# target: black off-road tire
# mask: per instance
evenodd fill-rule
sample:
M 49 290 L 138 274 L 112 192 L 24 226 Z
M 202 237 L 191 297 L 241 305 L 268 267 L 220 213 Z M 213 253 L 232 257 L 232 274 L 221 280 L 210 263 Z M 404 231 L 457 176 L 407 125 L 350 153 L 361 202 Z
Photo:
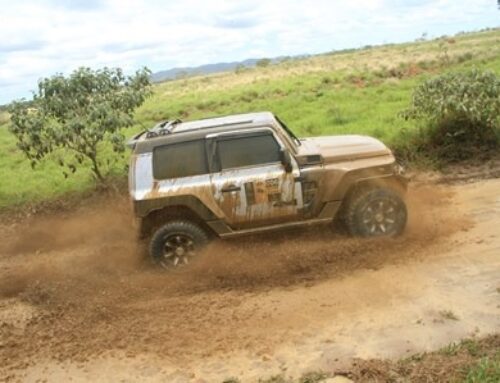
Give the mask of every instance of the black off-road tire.
M 208 243 L 210 239 L 209 234 L 201 227 L 192 221 L 179 219 L 170 221 L 155 231 L 151 239 L 149 247 L 149 251 L 151 258 L 155 264 L 164 268 L 169 269 L 188 264 L 191 259 L 197 255 Z
M 360 190 L 353 195 L 348 202 L 345 214 L 345 220 L 346 226 L 350 234 L 354 236 L 368 237 L 383 236 L 398 236 L 404 231 L 407 221 L 407 209 L 405 203 L 399 194 L 390 189 L 384 188 L 369 188 Z

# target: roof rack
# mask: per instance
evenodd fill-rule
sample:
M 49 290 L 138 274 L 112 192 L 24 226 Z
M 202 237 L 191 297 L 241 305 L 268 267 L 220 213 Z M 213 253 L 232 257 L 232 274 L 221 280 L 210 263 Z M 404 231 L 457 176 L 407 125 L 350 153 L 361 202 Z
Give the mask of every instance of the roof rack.
M 166 120 L 159 123 L 151 129 L 152 130 L 147 131 L 146 138 L 153 138 L 155 137 L 167 135 L 172 133 L 173 128 L 178 124 L 182 122 L 180 119 L 170 121 Z
M 220 127 L 233 126 L 241 125 L 244 124 L 248 124 L 254 122 L 254 120 L 250 119 L 249 120 L 245 120 L 230 122 L 222 123 L 218 124 L 204 125 L 197 128 L 191 129 L 191 131 L 195 131 Z

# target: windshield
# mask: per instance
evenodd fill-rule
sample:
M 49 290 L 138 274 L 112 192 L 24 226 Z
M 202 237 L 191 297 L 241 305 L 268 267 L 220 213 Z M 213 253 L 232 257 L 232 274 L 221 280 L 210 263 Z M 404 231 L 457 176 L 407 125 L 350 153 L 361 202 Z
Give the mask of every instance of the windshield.
M 290 130 L 287 126 L 278 116 L 274 115 L 275 118 L 282 127 L 284 129 L 295 144 L 299 146 L 301 145 L 301 143 L 298 137 L 294 134 L 292 130 Z

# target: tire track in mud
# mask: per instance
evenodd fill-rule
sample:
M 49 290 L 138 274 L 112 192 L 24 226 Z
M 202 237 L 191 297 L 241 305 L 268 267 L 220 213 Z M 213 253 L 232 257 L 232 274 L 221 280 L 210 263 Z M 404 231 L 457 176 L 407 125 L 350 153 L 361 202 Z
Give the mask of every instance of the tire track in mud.
M 241 349 L 258 352 L 264 339 L 266 344 L 280 344 L 284 334 L 259 327 L 272 315 L 245 304 L 248 298 L 282 289 L 299 289 L 316 284 L 326 279 L 347 277 L 357 269 L 380 269 L 386 265 L 424 258 L 436 254 L 440 245 L 450 246 L 443 238 L 459 230 L 467 230 L 471 225 L 453 206 L 452 196 L 446 187 L 422 186 L 409 191 L 410 224 L 405 236 L 394 239 L 360 240 L 338 235 L 329 227 L 319 230 L 315 228 L 305 232 L 282 233 L 213 244 L 198 261 L 186 268 L 166 274 L 153 269 L 142 258 L 142 250 L 137 247 L 132 218 L 124 201 L 112 203 L 106 201 L 73 213 L 37 218 L 4 229 L 5 237 L 0 252 L 0 296 L 3 307 L 16 307 L 25 317 L 21 325 L 0 315 L 0 364 L 13 372 L 35 363 L 40 358 L 52 358 L 59 361 L 72 360 L 81 362 L 109 352 L 119 351 L 130 357 L 140 354 L 153 353 L 179 364 L 194 357 L 208 357 Z

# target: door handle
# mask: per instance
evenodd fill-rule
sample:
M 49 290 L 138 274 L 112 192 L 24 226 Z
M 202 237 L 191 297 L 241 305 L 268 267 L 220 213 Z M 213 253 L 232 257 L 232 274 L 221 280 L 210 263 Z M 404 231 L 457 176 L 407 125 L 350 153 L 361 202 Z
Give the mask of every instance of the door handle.
M 233 185 L 229 185 L 221 189 L 221 192 L 225 193 L 228 192 L 234 192 L 242 190 L 240 186 Z

